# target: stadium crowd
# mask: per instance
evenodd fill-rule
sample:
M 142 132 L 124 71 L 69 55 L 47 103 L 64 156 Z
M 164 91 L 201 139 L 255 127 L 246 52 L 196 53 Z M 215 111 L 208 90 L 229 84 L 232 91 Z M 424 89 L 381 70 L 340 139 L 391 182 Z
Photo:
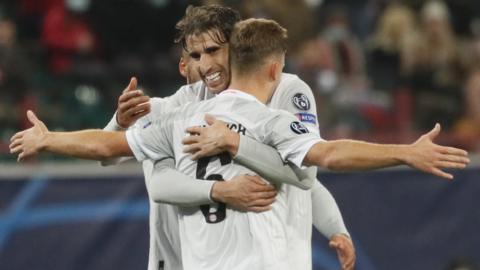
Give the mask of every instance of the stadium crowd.
M 0 4 L 0 159 L 15 160 L 8 152 L 9 137 L 16 131 L 30 126 L 24 115 L 27 109 L 32 109 L 54 130 L 69 130 L 105 126 L 116 107 L 118 97 L 133 75 L 139 79 L 142 88 L 151 96 L 168 96 L 185 82 L 178 72 L 178 62 L 182 49 L 173 43 L 175 23 L 183 14 L 187 5 L 213 3 L 229 5 L 241 11 L 244 17 L 268 17 L 276 20 L 289 30 L 290 40 L 286 71 L 297 74 L 310 85 L 316 97 L 321 132 L 324 138 L 357 138 L 376 142 L 405 143 L 412 142 L 419 134 L 431 129 L 436 122 L 441 123 L 444 131 L 441 142 L 475 151 L 480 149 L 480 2 L 472 0 L 456 1 L 394 1 L 382 0 L 344 1 L 322 0 L 252 0 L 198 1 L 176 0 L 2 0 Z

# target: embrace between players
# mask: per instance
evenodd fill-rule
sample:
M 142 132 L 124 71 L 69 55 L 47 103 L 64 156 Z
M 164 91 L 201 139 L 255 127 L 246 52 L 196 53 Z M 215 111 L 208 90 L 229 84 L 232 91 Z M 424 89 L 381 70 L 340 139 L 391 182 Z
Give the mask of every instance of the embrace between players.
M 282 73 L 287 41 L 286 30 L 272 20 L 252 19 L 241 21 L 237 12 L 229 8 L 217 6 L 189 7 L 185 16 L 177 25 L 179 40 L 186 52 L 179 68 L 189 82 L 201 78 L 199 82 L 181 87 L 176 94 L 167 98 L 149 98 L 136 88 L 136 78 L 132 80 L 119 99 L 119 107 L 115 116 L 106 128 L 111 131 L 89 130 L 74 132 L 50 132 L 32 112 L 27 113 L 34 126 L 13 136 L 10 147 L 12 153 L 18 153 L 20 161 L 45 151 L 91 159 L 103 160 L 105 164 L 119 162 L 118 157 L 133 156 L 143 163 L 147 188 L 151 201 L 149 270 L 158 269 L 162 264 L 165 269 L 311 269 L 311 223 L 329 239 L 332 247 L 336 249 L 343 269 L 354 269 L 355 253 L 337 206 L 331 195 L 316 179 L 316 169 L 312 165 L 340 171 L 367 170 L 405 164 L 417 169 L 449 179 L 454 178 L 442 168 L 464 168 L 469 161 L 466 152 L 459 149 L 437 145 L 431 142 L 440 131 L 439 125 L 410 145 L 383 145 L 351 140 L 324 141 L 320 138 L 313 96 L 308 86 L 295 75 Z M 274 184 L 268 184 L 254 173 Z M 185 130 L 192 135 L 185 138 Z

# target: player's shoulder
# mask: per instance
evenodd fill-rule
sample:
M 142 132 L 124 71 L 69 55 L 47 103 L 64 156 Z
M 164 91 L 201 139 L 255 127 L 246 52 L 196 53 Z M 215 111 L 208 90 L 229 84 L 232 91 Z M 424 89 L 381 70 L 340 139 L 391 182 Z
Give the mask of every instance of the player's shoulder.
M 283 73 L 279 84 L 273 95 L 272 99 L 276 99 L 285 101 L 286 100 L 292 100 L 292 101 L 300 99 L 304 100 L 313 101 L 314 103 L 314 98 L 313 93 L 310 87 L 301 79 L 296 75 L 287 73 Z M 300 107 L 299 110 L 308 110 L 308 108 Z
M 301 92 L 310 92 L 311 94 L 311 90 L 307 83 L 306 83 L 300 78 L 297 75 L 288 73 L 282 73 L 282 76 L 279 84 L 277 88 L 277 90 L 288 92 L 300 91 Z
M 194 83 L 181 86 L 177 93 L 181 93 L 186 95 L 190 95 L 197 96 L 200 92 L 204 91 L 206 87 L 203 81 L 202 82 L 201 80 Z
M 310 105 L 315 104 L 314 96 L 312 91 L 308 85 L 296 75 L 287 73 L 283 73 L 280 82 L 275 91 L 272 97 L 271 104 L 274 108 L 283 109 L 287 110 L 292 112 L 291 108 L 302 111 L 308 111 L 313 107 Z
M 296 75 L 293 74 L 283 73 L 280 84 L 275 91 L 270 103 L 270 107 L 285 110 L 293 114 L 302 122 L 313 125 L 317 125 L 316 106 L 315 99 L 312 91 L 308 85 Z
M 198 81 L 198 82 L 181 86 L 174 94 L 166 98 L 171 102 L 171 103 L 177 105 L 175 106 L 180 106 L 190 101 L 198 101 L 203 100 L 206 92 L 208 92 L 205 85 L 202 81 Z

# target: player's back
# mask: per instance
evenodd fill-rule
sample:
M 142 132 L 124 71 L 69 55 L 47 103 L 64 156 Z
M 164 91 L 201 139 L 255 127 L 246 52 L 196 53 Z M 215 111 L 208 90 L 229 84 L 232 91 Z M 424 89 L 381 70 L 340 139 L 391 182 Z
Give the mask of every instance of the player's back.
M 281 189 L 276 201 L 272 206 L 272 210 L 262 213 L 247 213 L 234 210 L 222 203 L 196 207 L 179 207 L 180 220 L 180 233 L 183 263 L 184 269 L 275 269 L 288 269 L 287 262 L 286 212 L 285 192 Z M 182 152 L 181 141 L 185 135 L 184 131 L 186 127 L 205 124 L 203 112 L 207 112 L 228 124 L 231 129 L 244 135 L 257 138 L 262 135 L 255 132 L 261 123 L 257 118 L 274 117 L 270 110 L 256 100 L 248 106 L 241 104 L 245 99 L 222 98 L 223 93 L 215 99 L 200 103 L 195 106 L 187 106 L 191 111 L 186 113 L 184 118 L 174 122 L 173 127 L 174 132 L 172 144 L 174 148 L 177 169 L 197 179 L 205 179 L 221 181 L 225 179 L 231 179 L 238 174 L 255 174 L 244 167 L 232 162 L 231 157 L 226 153 L 211 157 L 203 158 L 197 161 L 192 161 L 190 156 Z
M 128 131 L 126 135 L 130 147 L 138 160 L 150 159 L 157 160 L 175 156 L 177 169 L 195 178 L 217 177 L 221 175 L 227 180 L 242 172 L 241 170 L 230 174 L 225 169 L 236 164 L 229 164 L 229 159 L 218 157 L 216 161 L 211 159 L 198 163 L 192 161 L 189 155 L 183 154 L 181 141 L 185 136 L 185 129 L 190 126 L 205 125 L 204 115 L 208 113 L 230 124 L 231 128 L 264 143 L 275 146 L 284 159 L 300 166 L 305 155 L 312 145 L 320 140 L 318 136 L 312 133 L 292 115 L 285 112 L 271 110 L 259 102 L 256 98 L 245 93 L 233 90 L 226 90 L 213 99 L 195 104 L 191 103 L 161 116 L 152 124 L 148 123 L 141 128 Z M 241 213 L 228 208 L 225 209 L 225 217 L 215 208 L 207 207 L 202 211 L 198 208 L 182 209 L 180 216 L 180 232 L 183 264 L 185 269 L 288 269 L 285 221 L 287 214 L 285 195 L 282 189 L 276 202 L 272 205 L 273 209 L 264 213 Z M 213 161 L 217 162 L 215 167 L 208 168 Z

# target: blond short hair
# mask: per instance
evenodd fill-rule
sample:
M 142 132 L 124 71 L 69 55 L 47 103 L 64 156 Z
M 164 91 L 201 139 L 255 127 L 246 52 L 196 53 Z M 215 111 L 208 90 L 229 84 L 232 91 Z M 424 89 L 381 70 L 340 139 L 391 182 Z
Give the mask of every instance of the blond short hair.
M 232 69 L 236 71 L 239 74 L 243 74 L 257 69 L 264 64 L 267 59 L 272 56 L 283 55 L 286 51 L 288 38 L 286 29 L 273 20 L 263 19 L 249 19 L 238 22 L 235 26 L 230 39 L 230 58 Z

